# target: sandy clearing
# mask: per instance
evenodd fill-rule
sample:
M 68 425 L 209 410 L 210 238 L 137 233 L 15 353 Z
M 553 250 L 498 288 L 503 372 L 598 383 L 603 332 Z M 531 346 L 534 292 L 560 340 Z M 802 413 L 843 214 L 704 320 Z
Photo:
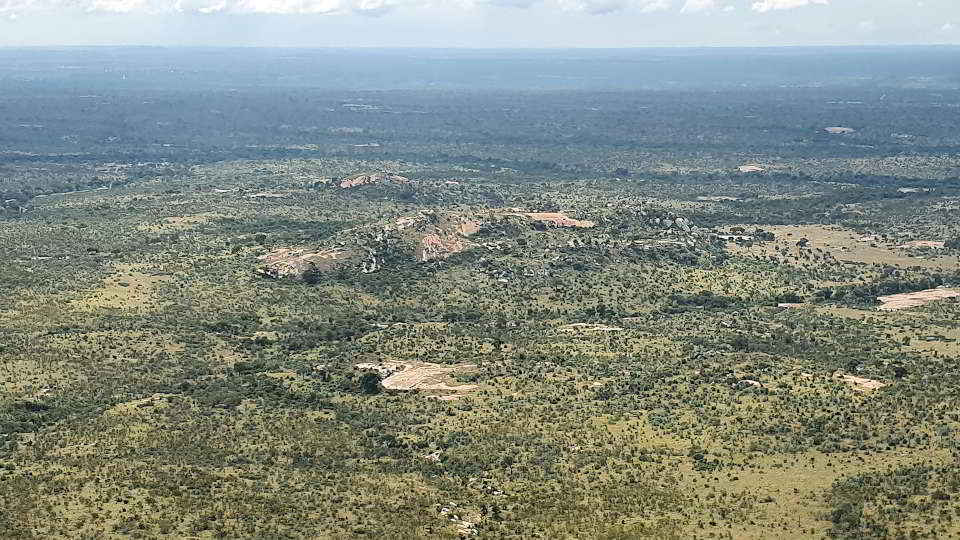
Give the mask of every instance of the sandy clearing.
M 882 304 L 878 309 L 884 311 L 893 311 L 915 307 L 943 299 L 960 297 L 960 289 L 942 288 L 936 288 L 922 291 L 877 297 Z
M 853 386 L 855 390 L 864 391 L 869 391 L 878 389 L 887 386 L 887 384 L 876 380 L 838 373 L 833 376 L 834 379 L 848 384 Z
M 452 373 L 468 370 L 475 369 L 476 365 L 471 364 L 459 365 L 444 365 L 421 362 L 387 362 L 378 363 L 362 363 L 356 365 L 357 369 L 378 371 L 382 377 L 381 386 L 388 391 L 400 391 L 423 390 L 463 392 L 476 389 L 478 385 L 453 385 L 447 384 Z

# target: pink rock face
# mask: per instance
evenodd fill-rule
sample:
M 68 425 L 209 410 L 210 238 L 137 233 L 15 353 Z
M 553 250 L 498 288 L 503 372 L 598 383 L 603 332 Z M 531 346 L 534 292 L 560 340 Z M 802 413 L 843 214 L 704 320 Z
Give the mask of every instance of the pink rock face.
M 417 250 L 417 259 L 422 262 L 433 260 L 446 258 L 463 251 L 467 248 L 467 244 L 463 239 L 456 236 L 442 236 L 438 234 L 429 234 L 424 236 Z

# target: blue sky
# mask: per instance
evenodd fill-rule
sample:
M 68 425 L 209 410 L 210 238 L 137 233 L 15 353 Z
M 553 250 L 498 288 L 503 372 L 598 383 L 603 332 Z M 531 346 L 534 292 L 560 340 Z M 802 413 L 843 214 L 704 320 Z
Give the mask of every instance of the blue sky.
M 584 47 L 960 44 L 960 0 L 0 0 L 0 45 L 199 45 L 373 47 Z

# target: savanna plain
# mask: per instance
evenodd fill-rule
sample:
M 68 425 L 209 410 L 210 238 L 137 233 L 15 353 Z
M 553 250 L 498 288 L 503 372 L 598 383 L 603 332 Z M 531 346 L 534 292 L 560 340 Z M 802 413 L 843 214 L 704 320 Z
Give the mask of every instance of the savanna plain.
M 960 85 L 957 49 L 884 49 L 507 53 L 82 49 L 0 51 L 0 530 L 3 538 L 730 538 L 954 538 L 960 535 Z

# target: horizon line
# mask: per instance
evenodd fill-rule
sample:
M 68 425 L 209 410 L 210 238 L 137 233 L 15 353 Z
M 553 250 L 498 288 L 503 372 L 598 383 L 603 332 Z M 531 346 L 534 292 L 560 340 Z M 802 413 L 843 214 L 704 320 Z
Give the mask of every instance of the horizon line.
M 379 50 L 431 50 L 454 51 L 565 51 L 574 50 L 597 51 L 608 51 L 702 49 L 729 50 L 748 49 L 811 49 L 822 48 L 855 49 L 914 48 L 960 48 L 960 43 L 934 43 L 928 44 L 906 43 L 872 44 L 854 44 L 835 43 L 829 44 L 744 45 L 650 45 L 615 47 L 561 46 L 521 47 L 439 46 L 384 46 L 276 45 L 257 44 L 253 45 L 233 44 L 215 45 L 161 44 L 54 44 L 12 45 L 0 44 L 0 49 L 95 49 L 118 48 L 143 49 L 285 49 L 342 51 Z

